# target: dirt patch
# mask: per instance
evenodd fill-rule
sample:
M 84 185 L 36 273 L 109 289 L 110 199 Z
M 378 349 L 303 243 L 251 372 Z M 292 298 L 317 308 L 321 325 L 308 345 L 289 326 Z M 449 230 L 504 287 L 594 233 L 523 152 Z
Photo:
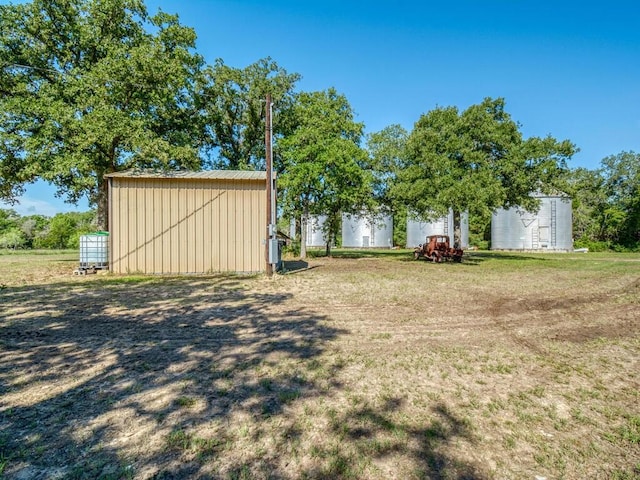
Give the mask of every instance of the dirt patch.
M 609 340 L 622 339 L 632 337 L 636 337 L 640 335 L 640 319 L 639 306 L 635 304 L 623 305 L 612 309 L 605 318 L 593 318 L 584 321 L 582 325 L 559 329 L 557 333 L 553 334 L 550 338 L 561 341 L 578 342 L 587 342 L 600 339 L 605 340 Z
M 97 276 L 79 277 L 41 265 L 49 276 L 15 277 L 0 293 L 0 470 L 8 479 L 91 478 L 536 478 L 632 478 L 638 464 L 640 340 L 637 288 L 640 264 L 628 262 L 582 269 L 570 260 L 543 261 L 536 257 L 524 265 L 509 258 L 485 256 L 467 264 L 430 264 L 390 255 L 364 258 L 323 258 L 291 263 L 287 273 L 274 278 L 231 276 L 168 278 Z

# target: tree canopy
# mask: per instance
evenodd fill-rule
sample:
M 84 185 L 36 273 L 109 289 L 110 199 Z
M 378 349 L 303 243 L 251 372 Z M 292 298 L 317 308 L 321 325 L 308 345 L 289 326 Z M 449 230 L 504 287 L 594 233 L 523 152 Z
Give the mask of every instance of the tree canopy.
M 423 219 L 433 219 L 445 216 L 452 207 L 459 227 L 459 213 L 466 211 L 473 215 L 486 217 L 499 207 L 519 206 L 529 209 L 537 208 L 536 200 L 529 195 L 536 191 L 548 192 L 557 186 L 559 175 L 566 167 L 566 161 L 576 150 L 568 140 L 558 141 L 551 137 L 523 139 L 518 125 L 505 110 L 505 100 L 486 98 L 483 102 L 460 113 L 456 107 L 439 107 L 420 117 L 407 141 L 406 167 L 398 171 L 397 179 L 391 189 L 391 194 L 395 201 L 405 206 L 414 214 Z
M 287 116 L 295 100 L 293 89 L 301 75 L 288 73 L 270 58 L 264 58 L 242 69 L 226 65 L 222 59 L 218 59 L 214 66 L 205 70 L 201 101 L 205 113 L 208 136 L 208 144 L 213 150 L 212 166 L 225 169 L 265 169 L 265 101 L 267 93 L 271 94 L 273 105 L 272 132 L 276 139 L 287 133 L 291 125 Z
M 605 157 L 596 171 L 583 168 L 572 169 L 567 175 L 568 192 L 572 198 L 573 210 L 573 231 L 577 245 L 599 250 L 611 248 L 637 249 L 640 245 L 640 155 L 632 151 L 625 151 Z
M 78 248 L 80 235 L 95 231 L 95 212 L 91 211 L 82 213 L 76 212 L 59 213 L 51 218 L 41 215 L 20 216 L 12 209 L 0 209 L 0 249 L 5 248 L 15 249 L 22 248 L 44 248 L 53 249 Z
M 369 155 L 366 168 L 372 172 L 373 178 L 373 189 L 375 197 L 378 203 L 392 210 L 392 201 L 390 197 L 390 188 L 395 182 L 400 171 L 405 168 L 406 160 L 406 145 L 409 134 L 401 125 L 393 124 L 380 131 L 372 133 L 367 136 L 367 148 Z
M 572 200 L 573 234 L 576 239 L 587 239 L 595 241 L 610 237 L 611 233 L 607 231 L 613 225 L 605 220 L 609 208 L 607 196 L 604 187 L 604 178 L 601 171 L 582 168 L 576 168 L 567 173 L 567 183 L 568 187 L 566 192 Z
M 371 175 L 363 166 L 366 161 L 366 153 L 359 145 L 363 132 L 363 124 L 356 122 L 352 109 L 345 96 L 340 94 L 334 88 L 324 91 L 299 94 L 293 109 L 293 132 L 279 141 L 284 171 L 279 177 L 278 184 L 281 191 L 281 203 L 285 213 L 297 218 L 307 219 L 310 214 L 322 214 L 327 216 L 326 226 L 327 252 L 340 227 L 341 213 L 357 213 L 371 201 Z M 302 227 L 301 252 L 304 259 L 305 251 L 306 229 Z
M 611 237 L 614 242 L 628 247 L 632 247 L 640 243 L 640 154 L 630 151 L 606 157 L 601 162 L 604 181 L 604 191 L 609 201 L 609 208 L 606 213 L 610 216 L 614 216 L 619 227 Z
M 26 4 L 0 6 L 0 140 L 0 198 L 11 201 L 22 192 L 24 183 L 41 177 L 57 186 L 59 194 L 73 202 L 85 195 L 98 209 L 98 222 L 102 229 L 107 227 L 107 196 L 105 174 L 134 167 L 171 168 L 200 168 L 198 151 L 203 142 L 202 125 L 194 108 L 193 94 L 196 76 L 203 62 L 193 51 L 196 36 L 193 30 L 180 25 L 176 16 L 160 13 L 149 17 L 142 0 L 34 0 Z

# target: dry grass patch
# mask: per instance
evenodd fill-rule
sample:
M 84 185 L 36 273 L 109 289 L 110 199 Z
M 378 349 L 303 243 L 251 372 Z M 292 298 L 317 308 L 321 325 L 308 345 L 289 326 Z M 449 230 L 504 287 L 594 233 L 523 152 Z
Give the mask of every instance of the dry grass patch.
M 640 476 L 640 324 L 638 316 L 640 263 L 627 256 L 471 255 L 465 263 L 436 265 L 411 261 L 405 252 L 363 257 L 351 251 L 352 258 L 319 258 L 274 280 L 224 275 L 184 278 L 72 276 L 73 261 L 50 257 L 48 262 L 25 256 L 0 259 L 6 287 L 0 291 L 0 470 L 6 478 L 136 478 L 405 478 L 606 478 L 629 479 Z M 36 265 L 39 278 L 25 278 L 24 267 Z

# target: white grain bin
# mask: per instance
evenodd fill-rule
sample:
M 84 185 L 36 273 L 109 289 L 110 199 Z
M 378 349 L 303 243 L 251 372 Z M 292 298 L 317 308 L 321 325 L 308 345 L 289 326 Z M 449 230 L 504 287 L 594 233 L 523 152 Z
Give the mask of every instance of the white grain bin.
M 391 215 L 379 214 L 375 215 L 363 213 L 358 215 L 346 214 L 342 214 L 342 246 L 348 248 L 389 248 L 393 247 L 393 219 Z
M 290 219 L 289 228 L 289 235 L 291 239 L 295 240 L 297 237 L 297 230 L 296 228 L 297 226 L 295 217 Z
M 492 215 L 491 232 L 491 250 L 497 250 L 554 251 L 559 252 L 565 252 L 573 250 L 572 233 L 572 203 L 570 198 L 563 194 L 551 195 L 545 195 L 537 193 L 532 195 L 540 200 L 540 206 L 537 212 L 531 212 L 515 207 L 508 209 L 499 209 Z
M 109 236 L 108 232 L 96 232 L 80 236 L 79 242 L 80 246 L 80 267 L 84 268 L 108 269 L 109 247 Z
M 324 247 L 327 243 L 323 229 L 324 225 L 327 220 L 327 216 L 323 215 L 311 215 L 307 218 L 306 225 L 306 247 Z
M 454 218 L 453 211 L 451 208 L 448 215 L 431 221 L 425 221 L 420 219 L 414 214 L 409 214 L 407 218 L 407 233 L 406 248 L 412 248 L 424 243 L 427 236 L 436 235 L 448 235 L 453 243 L 454 237 Z M 469 244 L 469 224 L 468 213 L 461 213 L 461 248 L 468 248 Z

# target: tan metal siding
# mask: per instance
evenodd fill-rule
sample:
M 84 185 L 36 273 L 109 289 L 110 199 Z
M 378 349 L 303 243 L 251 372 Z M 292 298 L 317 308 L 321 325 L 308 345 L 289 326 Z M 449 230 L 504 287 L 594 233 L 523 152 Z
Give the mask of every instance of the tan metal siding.
M 144 203 L 146 206 L 145 210 L 144 227 L 145 248 L 144 271 L 149 271 L 153 269 L 154 262 L 157 257 L 157 250 L 156 245 L 157 239 L 154 230 L 154 219 L 156 218 L 157 212 L 156 198 L 157 182 L 151 181 L 148 188 L 144 190 Z
M 264 181 L 248 179 L 148 178 L 112 177 L 111 181 L 110 200 L 111 236 L 111 269 L 117 273 L 201 273 L 225 271 L 248 272 L 260 272 L 264 270 L 264 244 L 266 217 L 266 197 Z
M 150 182 L 151 195 L 153 199 L 153 214 L 150 219 L 150 223 L 146 232 L 146 235 L 152 245 L 153 253 L 150 264 L 146 266 L 146 272 L 160 272 L 164 271 L 163 262 L 164 256 L 162 242 L 163 214 L 163 194 L 166 194 L 162 187 L 162 182 L 158 180 Z
M 214 238 L 214 248 L 217 252 L 218 260 L 220 268 L 223 271 L 228 270 L 227 264 L 228 256 L 223 254 L 231 249 L 228 248 L 228 230 L 231 226 L 228 219 L 228 211 L 229 207 L 228 202 L 231 193 L 225 190 L 226 185 L 221 181 L 218 199 L 215 206 L 216 210 L 217 222 L 215 222 L 213 228 L 216 233 L 217 241 Z M 215 247 L 215 243 L 218 243 L 217 248 Z

